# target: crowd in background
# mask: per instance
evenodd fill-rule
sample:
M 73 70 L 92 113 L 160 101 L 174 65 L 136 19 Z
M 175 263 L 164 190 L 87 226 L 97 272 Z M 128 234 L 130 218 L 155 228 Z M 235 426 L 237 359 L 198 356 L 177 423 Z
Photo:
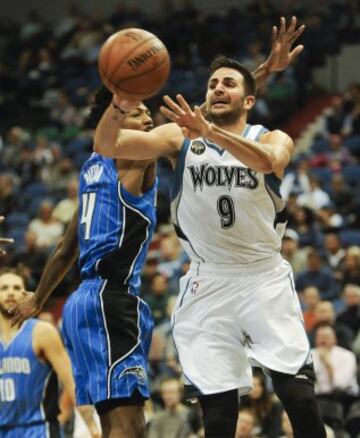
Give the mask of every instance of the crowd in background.
M 0 261 L 2 265 L 22 266 L 30 290 L 36 287 L 48 255 L 61 237 L 77 206 L 78 172 L 92 148 L 92 131 L 86 128 L 86 120 L 92 95 L 99 81 L 95 62 L 102 42 L 115 30 L 128 26 L 143 27 L 158 34 L 169 49 L 172 61 L 172 73 L 166 91 L 170 93 L 181 92 L 194 103 L 201 103 L 205 89 L 208 62 L 217 54 L 223 53 L 241 60 L 252 70 L 264 60 L 269 47 L 271 26 L 278 23 L 280 14 L 271 1 L 260 0 L 249 3 L 246 10 L 233 9 L 214 16 L 199 12 L 189 1 L 182 10 L 174 9 L 167 1 L 161 17 L 149 18 L 139 8 L 121 5 L 105 19 L 86 15 L 73 9 L 68 16 L 51 25 L 36 12 L 30 13 L 25 23 L 3 22 L 0 28 L 0 116 L 2 120 L 0 144 L 0 214 L 7 217 L 0 234 L 15 238 L 15 244 Z M 294 286 L 300 297 L 306 330 L 313 350 L 320 407 L 326 421 L 337 437 L 357 438 L 360 428 L 359 378 L 360 334 L 360 84 L 351 84 L 344 93 L 334 97 L 331 106 L 323 118 L 323 127 L 306 153 L 296 156 L 285 175 L 281 191 L 287 203 L 288 225 L 283 242 L 282 254 L 294 269 Z M 142 294 L 151 307 L 156 326 L 150 356 L 150 372 L 153 396 L 146 408 L 150 438 L 200 437 L 202 432 L 198 406 L 182 403 L 181 372 L 171 334 L 170 315 L 176 299 L 179 278 L 188 270 L 189 261 L 180 246 L 170 223 L 167 190 L 170 171 L 165 162 L 159 164 L 160 183 L 158 217 L 159 226 L 151 247 L 143 273 Z M 317 91 L 311 80 L 312 70 L 327 53 L 334 53 L 342 43 L 360 41 L 360 7 L 355 0 L 316 2 L 306 7 L 295 1 L 283 1 L 282 14 L 286 9 L 308 25 L 303 41 L 306 48 L 299 62 L 283 73 L 275 76 L 258 94 L 258 101 L 251 118 L 269 127 L 282 126 L 291 114 Z M 254 374 L 254 390 L 241 400 L 237 438 L 292 438 L 291 427 L 264 374 L 257 369 Z M 79 280 L 78 271 L 75 267 L 56 291 L 56 297 L 64 297 L 74 290 Z M 153 109 L 155 125 L 165 122 L 156 110 L 159 100 L 148 103 Z

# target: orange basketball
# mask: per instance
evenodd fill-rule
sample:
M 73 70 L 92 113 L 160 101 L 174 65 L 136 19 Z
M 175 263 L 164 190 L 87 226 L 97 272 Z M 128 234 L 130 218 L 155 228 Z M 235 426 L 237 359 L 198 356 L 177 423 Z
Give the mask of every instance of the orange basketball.
M 123 97 L 129 100 L 144 100 L 158 93 L 165 83 L 168 77 L 170 69 L 170 60 L 168 52 L 165 46 L 160 39 L 153 34 L 142 29 L 130 28 L 118 32 L 110 36 L 103 45 L 100 51 L 98 63 L 98 67 L 101 79 L 104 84 L 110 91 Z

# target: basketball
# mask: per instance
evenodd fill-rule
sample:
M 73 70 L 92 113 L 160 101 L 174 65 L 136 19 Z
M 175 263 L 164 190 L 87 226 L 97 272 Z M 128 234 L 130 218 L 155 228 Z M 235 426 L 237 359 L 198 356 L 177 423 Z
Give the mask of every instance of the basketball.
M 108 38 L 103 45 L 100 51 L 98 63 L 99 74 L 104 85 L 112 92 L 126 99 L 131 100 L 141 101 L 157 94 L 164 85 L 168 77 L 170 69 L 170 60 L 168 52 L 165 46 L 159 38 L 153 34 L 142 29 L 130 28 L 115 33 Z

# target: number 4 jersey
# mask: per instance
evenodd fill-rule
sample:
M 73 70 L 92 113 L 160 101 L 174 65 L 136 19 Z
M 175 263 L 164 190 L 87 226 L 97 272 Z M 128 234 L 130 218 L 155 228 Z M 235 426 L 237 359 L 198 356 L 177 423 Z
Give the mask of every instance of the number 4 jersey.
M 80 254 L 79 261 L 82 279 L 99 278 L 114 280 L 118 286 L 136 295 L 140 284 L 140 273 L 145 260 L 146 254 L 156 223 L 156 216 L 155 207 L 157 182 L 146 192 L 141 196 L 135 196 L 126 191 L 118 177 L 118 170 L 113 159 L 106 158 L 94 152 L 83 166 L 80 174 L 79 197 L 79 227 L 78 231 L 80 248 Z
M 34 328 L 37 323 L 37 319 L 31 319 L 24 322 L 22 326 L 10 343 L 4 344 L 0 339 L 0 436 L 2 436 L 1 429 L 19 426 L 28 426 L 48 422 L 56 421 L 58 410 L 58 388 L 57 377 L 51 366 L 44 361 L 40 361 L 33 351 L 32 342 L 32 336 Z
M 266 259 L 280 251 L 282 238 L 286 222 L 285 213 L 285 204 L 279 193 L 281 180 L 273 174 L 263 174 L 253 170 L 242 163 L 225 150 L 203 138 L 190 141 L 185 140 L 181 149 L 170 191 L 172 219 L 178 236 L 193 261 L 228 264 L 248 264 Z M 257 140 L 268 130 L 260 125 L 246 125 L 242 135 L 250 140 Z

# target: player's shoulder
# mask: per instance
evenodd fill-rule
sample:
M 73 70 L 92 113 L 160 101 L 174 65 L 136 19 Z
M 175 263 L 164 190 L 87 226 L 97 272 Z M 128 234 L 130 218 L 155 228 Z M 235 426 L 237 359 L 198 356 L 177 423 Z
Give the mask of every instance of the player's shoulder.
M 46 343 L 50 339 L 58 338 L 60 335 L 58 330 L 54 325 L 49 322 L 36 319 L 35 320 L 33 332 L 33 339 L 35 340 L 39 340 L 42 344 L 45 340 Z
M 274 143 L 282 142 L 280 143 L 286 142 L 284 141 L 289 142 L 293 143 L 293 142 L 290 136 L 285 132 L 279 129 L 274 129 L 276 130 L 266 130 L 268 131 L 262 133 L 260 137 L 260 142 L 264 142 L 262 143 L 269 142 L 271 143 L 276 142 Z

